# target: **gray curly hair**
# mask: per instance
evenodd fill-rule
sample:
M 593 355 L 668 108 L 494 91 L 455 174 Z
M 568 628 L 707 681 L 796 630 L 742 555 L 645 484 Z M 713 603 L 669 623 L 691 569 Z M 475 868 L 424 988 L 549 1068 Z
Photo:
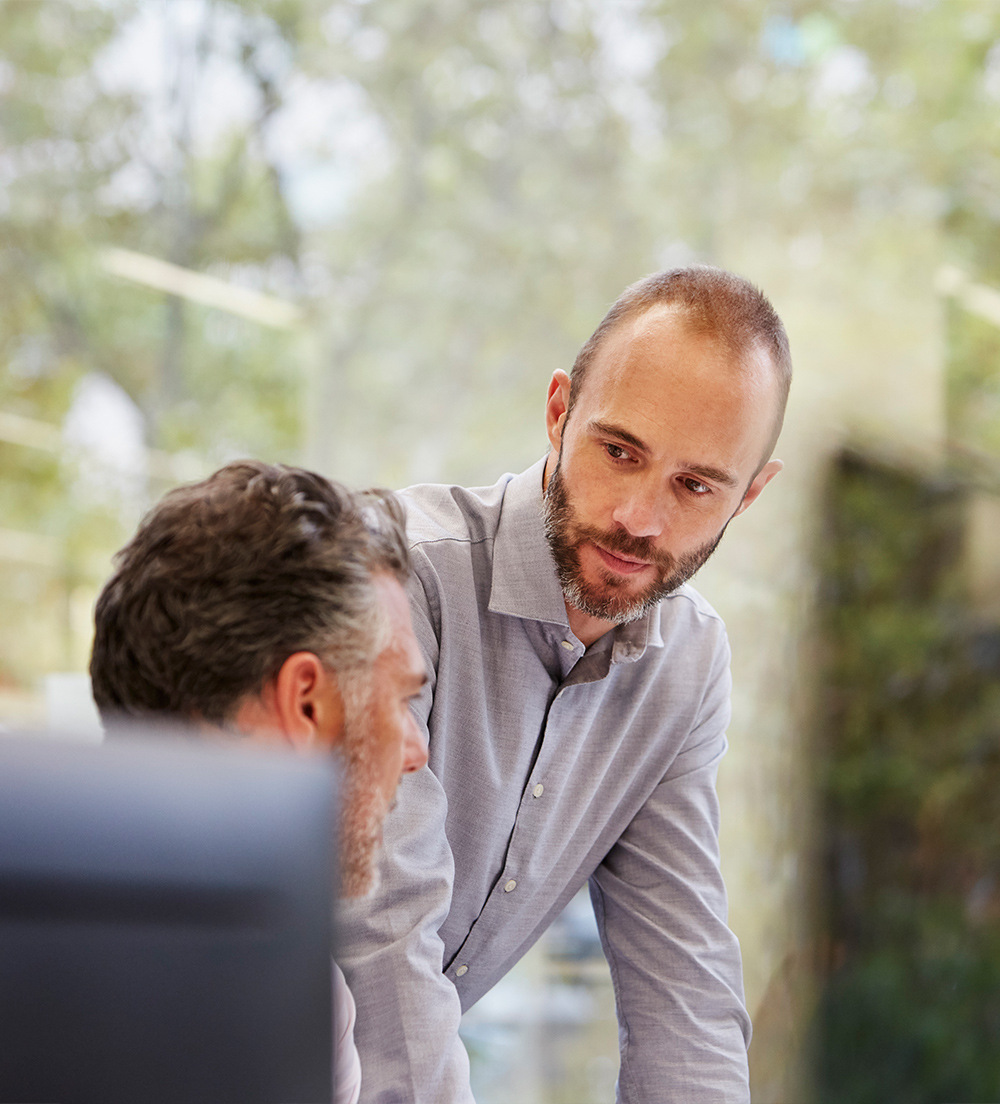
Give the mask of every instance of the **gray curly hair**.
M 288 466 L 242 461 L 227 465 L 204 481 L 170 490 L 143 520 L 134 538 L 115 555 L 116 570 L 98 598 L 90 669 L 94 698 L 105 720 L 124 715 L 180 715 L 225 724 L 246 694 L 259 692 L 294 651 L 311 651 L 336 672 L 351 673 L 370 663 L 386 644 L 388 631 L 371 575 L 382 570 L 405 583 L 410 565 L 402 507 L 389 491 L 353 492 L 314 473 Z

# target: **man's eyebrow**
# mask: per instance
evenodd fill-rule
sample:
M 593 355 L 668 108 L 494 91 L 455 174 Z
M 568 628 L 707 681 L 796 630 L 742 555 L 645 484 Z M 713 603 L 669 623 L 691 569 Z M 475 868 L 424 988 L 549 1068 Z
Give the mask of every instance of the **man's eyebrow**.
M 641 452 L 647 452 L 648 448 L 644 442 L 629 431 L 620 426 L 598 420 L 592 420 L 589 424 L 591 430 L 603 435 L 616 437 L 626 444 Z
M 739 481 L 735 475 L 725 470 L 698 464 L 683 465 L 692 474 L 727 487 L 737 486 Z
M 649 451 L 645 443 L 625 428 L 599 420 L 592 420 L 589 424 L 592 431 L 608 436 L 614 437 L 638 451 L 645 453 Z M 691 474 L 727 487 L 738 486 L 739 479 L 731 472 L 708 465 L 692 463 L 682 465 Z

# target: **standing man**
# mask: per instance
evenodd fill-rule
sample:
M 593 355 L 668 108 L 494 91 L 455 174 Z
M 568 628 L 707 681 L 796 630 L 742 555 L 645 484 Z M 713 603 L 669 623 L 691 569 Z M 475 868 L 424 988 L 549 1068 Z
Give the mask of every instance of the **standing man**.
M 426 744 L 409 707 L 428 678 L 413 631 L 405 590 L 410 565 L 399 506 L 392 496 L 356 495 L 308 471 L 247 461 L 228 465 L 203 482 L 174 489 L 146 516 L 134 538 L 116 555 L 116 570 L 98 598 L 91 672 L 94 698 L 106 722 L 122 717 L 181 718 L 195 723 L 209 736 L 226 729 L 247 739 L 285 743 L 300 749 L 330 749 L 343 763 L 342 822 L 340 828 L 340 889 L 344 896 L 358 897 L 370 891 L 383 823 L 402 773 L 416 771 L 427 762 Z M 339 971 L 335 970 L 335 1104 L 356 1104 L 361 1074 L 353 1039 L 354 1003 Z
M 582 349 L 571 374 L 555 371 L 545 405 L 549 455 L 530 469 L 482 490 L 420 485 L 404 493 L 415 573 L 411 596 L 415 627 L 432 678 L 416 711 L 429 736 L 430 769 L 406 779 L 387 827 L 381 891 L 347 911 L 345 969 L 358 1001 L 365 1104 L 453 1104 L 471 1101 L 467 1058 L 457 1034 L 461 1014 L 511 968 L 587 880 L 616 993 L 621 1053 L 618 1099 L 633 1104 L 748 1102 L 748 1037 L 738 942 L 726 926 L 726 899 L 719 866 L 716 778 L 730 714 L 729 650 L 723 623 L 687 581 L 713 552 L 731 519 L 747 509 L 782 466 L 770 457 L 782 423 L 791 371 L 787 334 L 768 300 L 747 282 L 718 268 L 694 267 L 650 276 L 626 290 Z

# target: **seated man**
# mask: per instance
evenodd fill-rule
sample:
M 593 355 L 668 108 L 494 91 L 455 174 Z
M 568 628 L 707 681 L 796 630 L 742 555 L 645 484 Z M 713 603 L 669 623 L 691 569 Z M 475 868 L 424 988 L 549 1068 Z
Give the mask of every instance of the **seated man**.
M 355 495 L 317 475 L 297 469 L 246 461 L 228 465 L 205 481 L 171 490 L 143 521 L 135 537 L 116 555 L 116 571 L 98 598 L 91 672 L 94 698 L 106 722 L 122 716 L 157 718 L 184 717 L 210 732 L 228 728 L 253 739 L 285 741 L 298 748 L 328 748 L 342 758 L 344 782 L 340 844 L 341 892 L 356 897 L 370 891 L 382 824 L 402 773 L 420 769 L 428 752 L 408 706 L 427 680 L 403 588 L 410 566 L 400 507 L 391 495 Z M 354 1003 L 338 969 L 336 973 L 336 1104 L 359 1099 L 360 1067 L 353 1041 Z

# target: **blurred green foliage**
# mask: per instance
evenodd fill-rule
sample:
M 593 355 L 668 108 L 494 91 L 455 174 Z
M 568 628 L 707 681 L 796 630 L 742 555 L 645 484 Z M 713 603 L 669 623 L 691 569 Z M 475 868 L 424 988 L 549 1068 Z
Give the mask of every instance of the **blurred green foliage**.
M 968 603 L 963 568 L 967 492 L 959 480 L 934 479 L 848 452 L 833 467 L 828 486 L 822 560 L 822 620 L 825 661 L 821 709 L 821 782 L 827 867 L 826 917 L 831 973 L 820 1003 L 816 1037 L 817 1100 L 825 1104 L 978 1102 L 1000 1099 L 1000 842 L 1000 630 Z
M 747 269 L 747 259 L 783 250 L 790 266 L 822 266 L 828 244 L 847 241 L 867 266 L 881 264 L 920 226 L 941 229 L 953 260 L 988 282 L 999 271 L 1000 6 L 973 0 L 893 0 L 810 2 L 647 0 L 612 6 L 596 0 L 365 0 L 180 0 L 166 5 L 129 0 L 0 0 L 0 410 L 60 427 L 87 376 L 113 380 L 140 410 L 148 446 L 194 454 L 202 471 L 238 453 L 306 462 L 354 483 L 398 484 L 437 477 L 480 483 L 532 461 L 545 447 L 539 410 L 551 370 L 565 366 L 621 287 L 647 271 L 696 259 Z M 0 528 L 53 535 L 55 558 L 66 561 L 61 533 L 87 531 L 73 460 L 0 442 Z M 114 277 L 101 267 L 100 250 L 113 245 L 297 303 L 307 314 L 299 333 L 278 331 Z M 27 618 L 46 615 L 6 592 L 0 680 L 22 684 L 45 665 L 14 644 Z M 68 574 L 92 579 L 137 518 L 133 504 L 104 510 L 103 537 Z M 84 648 L 71 632 L 62 650 L 78 664 Z M 830 275 L 828 295 L 841 295 L 849 274 Z M 165 486 L 153 479 L 146 501 Z
M 976 453 L 994 457 L 1000 456 L 1000 327 L 985 320 L 952 307 L 948 315 L 949 357 L 947 408 L 950 436 L 964 445 L 966 470 L 975 475 L 978 466 L 974 458 Z
M 169 484 L 242 454 L 309 464 L 358 486 L 444 479 L 481 484 L 532 462 L 545 448 L 541 407 L 551 371 L 566 367 L 620 289 L 648 271 L 697 260 L 734 267 L 769 289 L 773 273 L 809 277 L 813 313 L 833 345 L 847 305 L 864 298 L 872 345 L 891 343 L 909 241 L 929 237 L 972 279 L 1000 288 L 1000 5 L 989 0 L 622 0 L 0 0 L 0 691 L 30 692 L 42 673 L 86 664 L 93 596 L 142 509 Z M 833 483 L 826 515 L 839 519 L 826 542 L 830 768 L 824 784 L 835 841 L 834 944 L 847 963 L 826 994 L 823 1083 L 829 1099 L 905 1100 L 905 1084 L 938 1086 L 915 1099 L 958 1099 L 993 1076 L 979 1045 L 991 1015 L 984 995 L 994 962 L 989 923 L 961 918 L 989 914 L 997 845 L 996 819 L 991 636 L 972 627 L 957 563 L 964 491 L 846 458 Z M 998 331 L 954 309 L 948 322 L 949 426 L 968 449 L 997 450 Z M 282 331 L 110 275 L 100 260 L 105 247 L 125 248 L 299 305 L 304 324 Z M 94 379 L 113 384 L 137 412 L 145 445 L 159 453 L 124 472 L 67 433 Z M 945 1038 L 966 1089 L 945 1092 L 938 1039 Z M 975 987 L 930 1000 L 934 977 L 979 977 Z M 896 1085 L 892 1065 L 917 1048 L 928 1065 Z M 875 1043 L 878 1017 L 896 1022 L 899 1045 Z

